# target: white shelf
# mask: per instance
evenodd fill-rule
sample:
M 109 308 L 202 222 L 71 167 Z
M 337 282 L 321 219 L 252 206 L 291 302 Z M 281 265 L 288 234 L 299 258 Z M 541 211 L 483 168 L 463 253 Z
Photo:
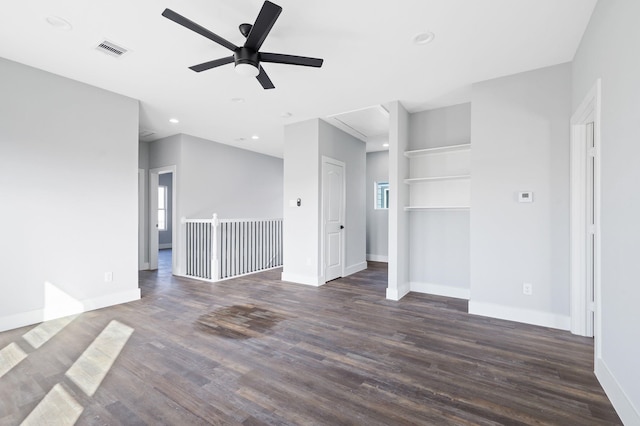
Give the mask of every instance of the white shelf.
M 470 150 L 472 145 L 468 142 L 467 144 L 463 144 L 448 146 L 432 148 L 416 150 L 409 151 L 405 151 L 404 155 L 409 158 L 422 156 L 427 155 L 436 154 L 453 153 L 451 152 Z
M 440 176 L 427 177 L 413 178 L 404 179 L 404 183 L 409 184 L 424 182 L 432 181 L 447 180 L 470 179 L 472 177 L 469 174 L 465 175 Z
M 471 208 L 468 206 L 407 206 L 403 209 L 406 211 L 415 211 L 436 210 L 460 211 L 465 211 Z

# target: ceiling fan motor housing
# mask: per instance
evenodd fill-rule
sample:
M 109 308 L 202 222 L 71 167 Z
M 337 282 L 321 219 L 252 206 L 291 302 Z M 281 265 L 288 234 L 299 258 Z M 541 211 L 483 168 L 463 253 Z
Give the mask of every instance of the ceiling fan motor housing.
M 248 64 L 258 68 L 259 64 L 259 57 L 258 52 L 252 49 L 245 47 L 240 47 L 234 51 L 234 61 L 236 66 L 239 64 Z

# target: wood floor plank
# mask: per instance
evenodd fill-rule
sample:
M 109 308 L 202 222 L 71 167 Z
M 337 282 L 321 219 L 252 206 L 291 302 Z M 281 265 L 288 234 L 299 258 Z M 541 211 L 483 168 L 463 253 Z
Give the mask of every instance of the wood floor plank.
M 86 313 L 56 327 L 27 327 L 0 333 L 0 348 L 22 348 L 21 360 L 0 379 L 0 424 L 17 424 L 24 420 L 53 389 L 64 389 L 83 408 L 76 424 L 144 424 L 331 425 L 354 424 L 381 425 L 423 424 L 428 425 L 533 425 L 546 424 L 613 425 L 621 423 L 593 373 L 593 341 L 563 331 L 470 315 L 465 300 L 411 293 L 398 302 L 385 299 L 387 265 L 370 261 L 368 269 L 317 288 L 281 282 L 279 269 L 214 284 L 172 277 L 166 269 L 140 272 L 142 300 Z M 113 320 L 134 330 L 93 396 L 88 396 L 64 374 Z M 36 348 L 27 344 L 27 339 L 43 330 L 51 330 Z M 170 262 L 161 251 L 160 264 Z

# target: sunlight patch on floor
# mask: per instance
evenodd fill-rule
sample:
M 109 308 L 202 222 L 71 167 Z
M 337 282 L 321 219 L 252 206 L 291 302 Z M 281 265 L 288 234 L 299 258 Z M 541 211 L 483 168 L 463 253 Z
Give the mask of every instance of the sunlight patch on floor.
M 42 323 L 33 329 L 26 333 L 23 337 L 32 347 L 36 349 L 40 347 L 61 331 L 78 316 L 76 315 L 66 317 L 48 321 Z
M 29 415 L 21 424 L 26 426 L 31 425 L 73 425 L 77 420 L 83 411 L 83 407 L 65 390 L 61 384 L 57 384 L 51 390 L 41 401 Z
M 112 320 L 69 369 L 65 375 L 89 396 L 93 396 L 131 335 L 134 329 L 123 324 L 117 321 Z
M 11 370 L 18 364 L 28 356 L 16 343 L 11 343 L 1 350 L 0 351 L 0 378 L 2 378 L 5 374 Z

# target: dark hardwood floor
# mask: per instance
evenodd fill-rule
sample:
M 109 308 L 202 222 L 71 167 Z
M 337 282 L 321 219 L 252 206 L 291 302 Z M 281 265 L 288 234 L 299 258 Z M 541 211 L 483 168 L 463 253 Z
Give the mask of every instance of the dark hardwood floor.
M 22 337 L 35 326 L 0 333 L 0 349 L 16 343 L 28 356 L 0 378 L 0 424 L 20 424 L 57 384 L 75 400 L 82 411 L 76 424 L 197 424 L 394 425 L 411 424 L 434 425 L 505 425 L 530 424 L 591 425 L 621 424 L 593 373 L 593 341 L 566 332 L 469 315 L 466 301 L 411 293 L 398 302 L 385 300 L 386 264 L 370 263 L 367 270 L 316 288 L 280 282 L 280 269 L 214 284 L 175 278 L 166 270 L 140 273 L 142 300 L 79 315 L 36 350 Z M 112 320 L 134 330 L 92 397 L 65 374 Z

